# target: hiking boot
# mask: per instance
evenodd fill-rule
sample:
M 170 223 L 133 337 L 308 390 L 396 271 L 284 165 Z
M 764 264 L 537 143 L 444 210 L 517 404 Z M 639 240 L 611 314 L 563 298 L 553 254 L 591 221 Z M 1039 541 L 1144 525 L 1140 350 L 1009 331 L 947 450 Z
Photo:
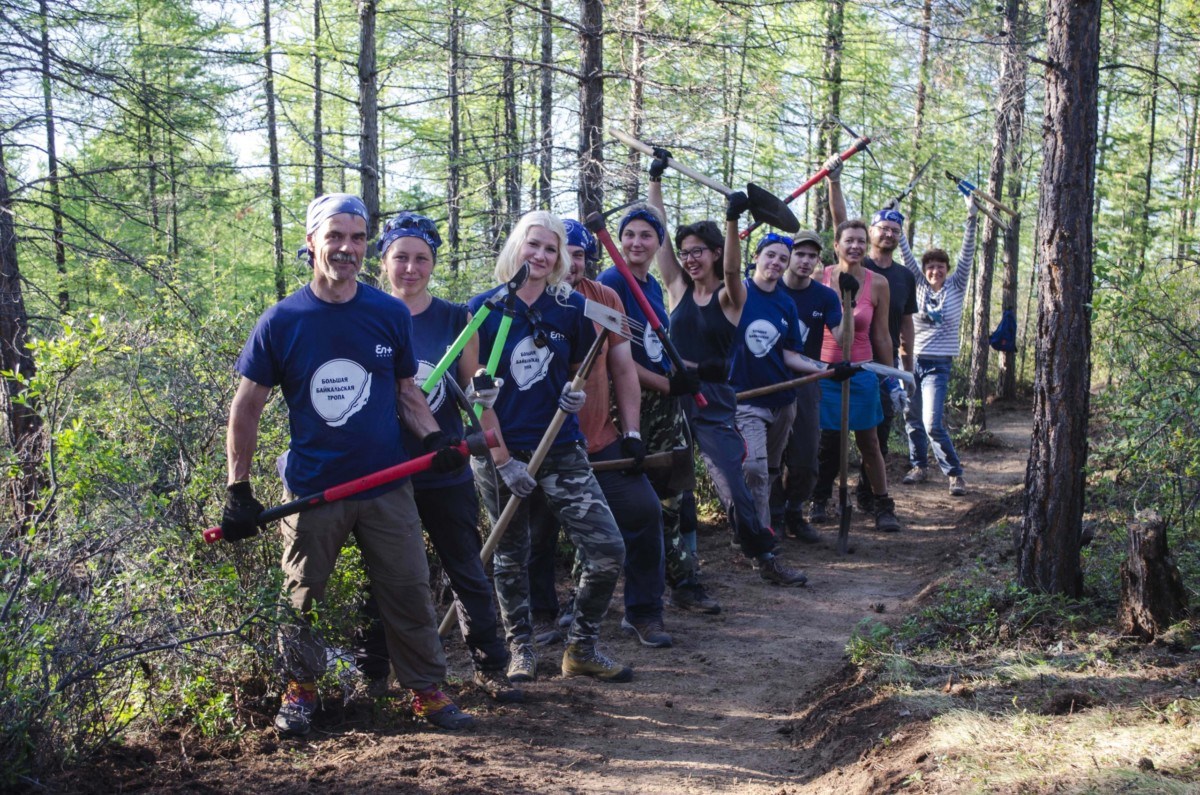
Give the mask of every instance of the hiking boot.
M 902 479 L 902 484 L 909 485 L 927 482 L 927 467 L 913 466 L 909 471 Z
M 875 497 L 869 485 L 865 483 L 860 483 L 854 490 L 856 504 L 859 510 L 865 513 L 870 513 L 874 511 L 874 506 Z
M 456 706 L 452 700 L 437 687 L 422 691 L 413 690 L 412 711 L 418 717 L 423 718 L 437 728 L 448 730 L 459 730 L 473 727 L 476 719 Z
M 949 494 L 952 496 L 962 496 L 966 494 L 967 486 L 962 476 L 951 476 L 949 479 Z
M 786 520 L 786 532 L 788 537 L 808 544 L 817 543 L 820 539 L 819 535 L 815 529 L 804 519 L 803 514 L 797 511 L 797 512 L 788 516 Z
M 367 680 L 366 691 L 368 696 L 373 699 L 384 698 L 388 696 L 390 692 L 390 676 L 375 678 L 370 678 Z
M 562 661 L 562 677 L 589 676 L 602 681 L 623 683 L 631 681 L 633 677 L 632 669 L 611 659 L 596 649 L 594 643 L 580 642 L 570 642 L 566 647 Z
M 510 646 L 510 653 L 511 657 L 507 672 L 508 679 L 515 683 L 531 682 L 536 679 L 537 667 L 537 658 L 532 643 L 525 642 L 523 643 L 515 643 Z
M 502 670 L 476 670 L 473 678 L 474 684 L 482 690 L 497 703 L 518 703 L 523 701 L 524 697 L 523 691 L 514 686 Z
M 558 625 L 557 620 L 553 617 L 540 620 L 535 619 L 533 625 L 533 638 L 535 646 L 544 646 L 560 643 L 564 638 L 564 634 Z
M 902 526 L 895 514 L 894 500 L 887 496 L 875 497 L 875 529 L 882 532 L 897 532 L 901 530 Z
M 809 521 L 813 524 L 824 524 L 830 522 L 829 504 L 827 500 L 813 500 L 809 514 Z
M 312 682 L 301 683 L 293 680 L 288 683 L 287 688 L 281 699 L 281 705 L 274 722 L 275 729 L 282 737 L 297 737 L 307 735 L 311 728 L 311 718 L 319 703 L 316 684 Z
M 803 586 L 807 581 L 807 577 L 803 572 L 789 567 L 782 563 L 779 558 L 773 555 L 756 558 L 753 565 L 759 572 L 762 579 L 767 582 L 778 585 L 787 586 Z
M 654 618 L 643 621 L 630 621 L 627 616 L 622 618 L 620 626 L 624 634 L 636 636 L 642 645 L 653 648 L 667 648 L 672 646 L 672 638 L 665 630 L 662 618 Z
M 680 609 L 714 615 L 721 613 L 721 605 L 717 600 L 709 595 L 703 585 L 696 583 L 683 585 L 672 589 L 671 602 L 674 606 Z

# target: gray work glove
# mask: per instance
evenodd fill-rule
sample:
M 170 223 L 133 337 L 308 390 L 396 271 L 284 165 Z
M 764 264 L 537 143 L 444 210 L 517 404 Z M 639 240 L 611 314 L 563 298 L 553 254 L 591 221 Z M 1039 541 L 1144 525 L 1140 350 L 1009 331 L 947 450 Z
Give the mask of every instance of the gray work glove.
M 523 499 L 529 496 L 537 487 L 537 481 L 530 475 L 526 464 L 515 458 L 511 458 L 503 464 L 496 467 L 496 471 L 501 477 L 512 494 Z
M 486 375 L 486 370 L 481 368 L 468 385 L 465 395 L 470 403 L 480 406 L 485 410 L 493 408 L 500 390 L 504 383 L 503 378 L 487 379 L 480 378 Z M 490 380 L 491 386 L 483 386 L 481 386 Z
M 570 383 L 564 385 L 558 403 L 559 408 L 568 413 L 573 414 L 577 414 L 583 407 L 586 401 L 586 393 L 583 389 L 577 390 L 572 390 Z
M 964 195 L 964 203 L 967 205 L 968 217 L 975 217 L 978 212 L 978 207 L 973 194 Z
M 828 169 L 828 173 L 825 177 L 831 182 L 836 183 L 840 181 L 840 173 L 843 167 L 844 163 L 839 153 L 835 153 L 826 160 L 822 166 L 823 169 Z

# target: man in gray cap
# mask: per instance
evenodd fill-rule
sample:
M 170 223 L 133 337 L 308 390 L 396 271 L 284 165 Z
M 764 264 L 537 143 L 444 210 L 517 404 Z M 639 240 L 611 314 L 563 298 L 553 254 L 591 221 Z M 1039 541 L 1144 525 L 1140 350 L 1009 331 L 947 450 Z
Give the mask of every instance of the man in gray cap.
M 288 408 L 290 439 L 285 475 L 289 498 L 321 491 L 407 460 L 396 413 L 435 456 L 434 470 L 454 471 L 467 463 L 439 427 L 413 378 L 417 371 L 410 313 L 401 301 L 357 280 L 367 247 L 367 211 L 360 198 L 342 193 L 315 198 L 307 209 L 306 244 L 300 253 L 312 266 L 311 282 L 262 313 L 235 366 L 241 377 L 231 407 L 227 434 L 228 486 L 222 525 L 224 539 L 235 541 L 255 535 L 262 506 L 254 497 L 249 478 L 261 414 L 272 388 L 279 385 Z M 398 682 L 413 691 L 413 712 L 441 728 L 464 728 L 474 721 L 438 689 L 447 667 L 436 627 L 423 539 L 410 483 L 404 479 L 290 517 L 281 522 L 285 591 L 300 620 L 280 628 L 280 644 L 289 681 L 274 726 L 283 735 L 307 735 L 317 703 L 316 681 L 325 668 L 326 651 L 309 622 L 322 599 L 339 551 L 353 533 L 360 548 L 383 619 L 389 655 Z

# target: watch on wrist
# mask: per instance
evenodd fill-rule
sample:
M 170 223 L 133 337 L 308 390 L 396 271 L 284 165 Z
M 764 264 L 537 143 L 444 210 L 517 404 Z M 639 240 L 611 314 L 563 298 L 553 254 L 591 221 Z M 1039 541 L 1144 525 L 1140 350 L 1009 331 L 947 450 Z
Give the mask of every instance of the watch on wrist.
M 639 431 L 630 430 L 632 431 L 628 431 L 623 435 L 627 438 L 632 438 L 641 440 L 642 437 Z

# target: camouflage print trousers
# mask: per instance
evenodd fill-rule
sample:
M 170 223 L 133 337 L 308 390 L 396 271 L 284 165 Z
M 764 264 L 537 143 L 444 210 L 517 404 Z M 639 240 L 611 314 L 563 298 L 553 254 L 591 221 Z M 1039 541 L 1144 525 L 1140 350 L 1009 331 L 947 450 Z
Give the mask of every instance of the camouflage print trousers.
M 679 405 L 679 399 L 667 396 L 655 391 L 643 390 L 641 394 L 640 430 L 648 454 L 675 450 L 677 458 L 669 468 L 646 469 L 646 473 L 661 502 L 663 515 L 664 544 L 666 557 L 666 584 L 672 588 L 696 582 L 698 563 L 695 554 L 685 545 L 681 533 L 680 515 L 683 492 L 695 489 L 695 476 L 691 438 L 687 429 L 685 416 Z
M 594 642 L 598 636 L 600 623 L 607 609 L 624 564 L 625 550 L 622 537 L 588 461 L 584 447 L 571 443 L 552 448 L 536 475 L 547 504 L 578 551 L 583 566 L 574 603 L 577 611 L 567 636 L 570 642 Z M 532 635 L 528 565 L 530 549 L 529 507 L 523 502 L 494 551 L 494 577 L 497 595 L 508 642 L 530 642 Z M 495 483 L 482 460 L 473 457 L 472 464 L 484 503 L 494 524 L 511 494 L 503 482 Z M 529 454 L 513 451 L 515 457 L 528 461 Z

